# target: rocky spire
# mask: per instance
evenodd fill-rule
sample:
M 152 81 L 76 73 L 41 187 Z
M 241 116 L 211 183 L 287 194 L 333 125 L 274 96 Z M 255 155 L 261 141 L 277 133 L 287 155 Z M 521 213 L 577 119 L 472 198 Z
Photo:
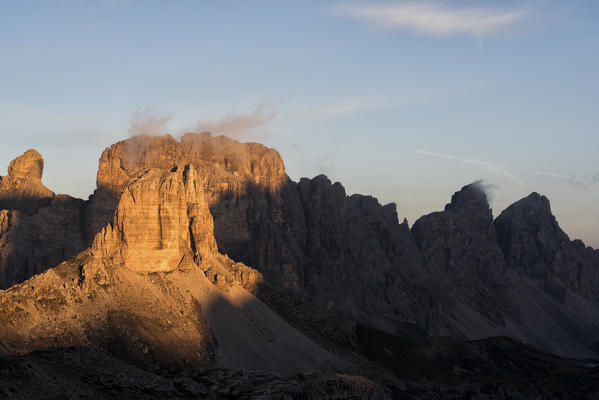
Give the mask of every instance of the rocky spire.
M 546 292 L 562 302 L 565 298 L 565 287 L 579 293 L 592 300 L 599 301 L 599 272 L 596 267 L 599 263 L 599 253 L 585 246 L 580 240 L 571 241 L 568 236 L 560 227 L 551 211 L 550 201 L 544 196 L 535 192 L 511 205 L 498 216 L 494 224 L 496 228 L 499 243 L 505 255 L 506 260 L 509 267 L 531 278 L 540 279 Z
M 43 157 L 36 150 L 30 149 L 20 156 L 14 159 L 10 164 L 8 168 L 8 175 L 15 178 L 20 178 L 24 179 L 41 181 L 44 165 Z
M 49 204 L 54 195 L 54 193 L 44 186 L 41 181 L 43 172 L 44 162 L 42 157 L 36 150 L 28 150 L 27 152 L 13 160 L 8 167 L 8 175 L 0 178 L 0 209 L 12 209 L 32 214 L 40 208 Z
M 506 309 L 508 303 L 507 294 L 507 281 L 503 255 L 497 242 L 492 214 L 484 191 L 477 182 L 465 186 L 451 197 L 451 203 L 447 204 L 444 211 L 431 213 L 418 219 L 412 228 L 412 233 L 428 264 L 434 277 L 439 281 L 435 284 L 440 290 L 439 297 L 447 297 L 441 301 L 449 304 L 462 302 L 470 305 L 488 319 L 500 324 L 503 319 L 502 311 Z
M 465 186 L 459 191 L 454 194 L 451 199 L 451 203 L 446 205 L 445 210 L 451 210 L 455 212 L 466 212 L 471 213 L 480 211 L 485 212 L 489 210 L 489 205 L 486 194 L 478 181 Z

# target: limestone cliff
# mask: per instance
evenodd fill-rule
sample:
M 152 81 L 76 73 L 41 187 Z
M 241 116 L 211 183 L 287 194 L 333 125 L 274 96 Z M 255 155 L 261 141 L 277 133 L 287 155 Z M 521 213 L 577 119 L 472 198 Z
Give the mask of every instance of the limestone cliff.
M 258 272 L 217 252 L 212 226 L 212 220 L 206 200 L 206 190 L 192 165 L 184 165 L 171 170 L 153 169 L 141 172 L 123 187 L 112 221 L 97 234 L 90 249 L 54 268 L 0 293 L 0 317 L 5 323 L 0 329 L 0 341 L 3 353 L 20 354 L 40 348 L 78 346 L 103 348 L 144 367 L 169 366 L 220 367 L 278 372 L 293 372 L 339 364 L 338 360 L 288 324 L 249 292 L 260 284 L 261 276 Z
M 596 302 L 599 302 L 599 251 L 586 246 L 579 240 L 571 241 L 567 235 L 562 231 L 551 211 L 549 200 L 545 197 L 533 192 L 525 198 L 513 204 L 501 213 L 495 222 L 498 238 L 510 268 L 525 276 L 541 281 L 546 292 L 561 302 L 565 300 L 566 288 Z
M 88 235 L 90 239 L 110 220 L 123 187 L 143 170 L 153 168 L 169 170 L 179 165 L 193 165 L 209 191 L 209 200 L 212 204 L 223 191 L 237 193 L 247 191 L 249 186 L 256 186 L 274 193 L 280 185 L 288 180 L 280 155 L 274 150 L 255 143 L 240 143 L 226 137 L 213 137 L 209 134 L 196 135 L 189 134 L 182 137 L 180 142 L 168 135 L 159 137 L 139 136 L 118 143 L 105 150 L 100 159 L 97 180 L 97 189 L 92 197 L 87 214 L 88 226 Z
M 21 211 L 31 215 L 40 208 L 48 205 L 54 196 L 54 193 L 42 185 L 42 178 L 44 162 L 40 154 L 34 150 L 28 150 L 27 152 L 13 160 L 8 167 L 8 175 L 0 178 L 0 209 L 9 209 Z
M 494 322 L 501 324 L 508 309 L 506 267 L 501 249 L 498 244 L 492 215 L 485 192 L 475 183 L 466 186 L 452 196 L 451 203 L 447 204 L 444 211 L 432 213 L 417 220 L 412 229 L 413 234 L 419 247 L 432 271 L 438 292 L 438 308 L 447 307 L 448 313 L 450 305 L 462 302 Z
M 185 166 L 166 173 L 159 169 L 152 169 L 143 173 L 122 191 L 112 224 L 104 228 L 92 245 L 92 252 L 103 252 L 102 257 L 109 258 L 111 263 L 121 265 L 138 272 L 170 272 L 180 267 L 187 268 L 194 259 L 201 263 L 203 259 L 215 258 L 217 248 L 213 233 L 213 224 L 203 186 L 196 179 L 194 166 Z
M 464 187 L 453 195 L 445 210 L 422 217 L 414 224 L 412 231 L 431 271 L 429 279 L 438 311 L 428 326 L 430 332 L 474 339 L 503 335 L 509 336 L 556 354 L 584 359 L 597 357 L 597 338 L 599 334 L 599 305 L 596 300 L 595 284 L 599 264 L 591 258 L 596 252 L 568 239 L 560 229 L 550 211 L 547 199 L 535 193 L 509 207 L 494 221 L 484 192 L 477 183 Z M 571 278 L 585 275 L 585 282 Z
M 423 284 L 425 273 L 422 267 L 422 260 L 406 224 L 399 225 L 394 206 L 382 206 L 373 198 L 366 196 L 347 197 L 340 183 L 333 185 L 325 176 L 294 183 L 287 177 L 281 157 L 276 151 L 255 143 L 240 143 L 224 137 L 214 137 L 209 134 L 187 134 L 179 142 L 169 136 L 155 137 L 137 137 L 113 145 L 102 154 L 98 174 L 98 187 L 88 206 L 87 219 L 91 234 L 108 222 L 107 217 L 117 208 L 117 199 L 126 184 L 142 171 L 151 169 L 170 170 L 179 165 L 191 165 L 206 189 L 205 197 L 214 221 L 214 234 L 219 252 L 262 272 L 267 283 L 296 293 L 328 307 L 333 307 L 376 324 L 387 325 L 387 318 L 423 322 L 428 311 L 421 308 L 417 303 L 425 300 L 429 294 Z M 394 330 L 392 323 L 387 329 Z
M 86 248 L 81 232 L 84 223 L 83 218 L 85 203 L 81 200 L 64 195 L 56 195 L 41 183 L 44 163 L 40 154 L 34 150 L 30 150 L 10 163 L 7 176 L 0 177 L 0 289 L 7 288 L 74 256 Z

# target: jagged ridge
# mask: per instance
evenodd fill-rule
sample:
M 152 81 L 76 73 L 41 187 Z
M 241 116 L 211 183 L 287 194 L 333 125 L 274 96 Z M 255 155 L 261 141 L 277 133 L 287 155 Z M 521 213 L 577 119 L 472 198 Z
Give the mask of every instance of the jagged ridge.
M 514 204 L 494 221 L 485 195 L 477 185 L 469 185 L 456 192 L 444 210 L 418 219 L 411 231 L 406 222 L 399 225 L 395 205 L 382 206 L 371 196 L 355 195 L 348 197 L 340 183 L 333 184 L 324 176 L 293 182 L 288 178 L 278 152 L 255 143 L 242 144 L 224 137 L 189 134 L 178 141 L 169 136 L 133 138 L 116 144 L 105 150 L 100 160 L 97 189 L 87 202 L 78 204 L 75 214 L 66 207 L 57 214 L 68 222 L 56 238 L 77 237 L 67 243 L 37 242 L 14 233 L 20 229 L 30 233 L 38 228 L 30 224 L 10 222 L 17 216 L 44 224 L 45 213 L 54 212 L 57 195 L 49 205 L 41 206 L 29 217 L 17 210 L 2 211 L 4 231 L 0 238 L 11 246 L 23 246 L 25 251 L 3 253 L 1 267 L 12 274 L 1 283 L 8 285 L 53 265 L 60 257 L 49 258 L 44 267 L 22 268 L 26 250 L 34 247 L 59 248 L 65 259 L 93 242 L 92 255 L 107 265 L 122 265 L 142 273 L 200 268 L 209 279 L 223 286 L 235 280 L 256 286 L 264 279 L 265 285 L 284 290 L 298 298 L 341 313 L 388 332 L 397 332 L 403 321 L 413 322 L 433 333 L 450 334 L 471 339 L 505 333 L 555 352 L 583 357 L 595 355 L 591 338 L 597 331 L 595 324 L 581 321 L 597 314 L 597 252 L 567 238 L 557 225 L 544 201 L 523 201 Z M 545 309 L 547 335 L 538 334 L 539 322 L 531 322 L 533 307 Z M 543 218 L 523 218 L 529 214 L 528 208 L 539 211 Z M 41 180 L 41 169 L 21 179 Z M 553 335 L 566 345 L 544 339 Z M 544 261 L 531 266 L 531 259 Z M 184 183 L 192 176 L 193 186 Z M 574 323 L 574 330 L 563 328 Z

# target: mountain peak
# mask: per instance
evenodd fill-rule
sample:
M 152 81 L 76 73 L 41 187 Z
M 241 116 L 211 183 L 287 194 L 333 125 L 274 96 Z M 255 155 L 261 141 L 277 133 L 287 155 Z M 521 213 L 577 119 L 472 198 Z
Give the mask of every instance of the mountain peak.
M 536 192 L 532 192 L 531 194 L 524 198 L 517 203 L 523 202 L 522 203 L 534 208 L 545 211 L 548 214 L 552 214 L 549 199 L 543 195 Z
M 17 178 L 36 180 L 41 180 L 44 166 L 44 162 L 40 153 L 33 149 L 30 149 L 20 156 L 14 159 L 10 164 L 8 168 L 8 175 L 12 177 Z
M 28 150 L 22 155 L 14 159 L 10 164 L 8 168 L 8 175 L 0 178 L 0 209 L 16 210 L 32 214 L 42 207 L 47 206 L 55 195 L 55 194 L 43 185 L 41 181 L 43 172 L 44 162 L 42 156 L 35 150 Z
M 451 210 L 455 212 L 470 212 L 489 209 L 489 205 L 486 194 L 480 183 L 481 182 L 474 182 L 461 188 L 461 190 L 453 194 L 451 199 L 451 203 L 446 205 L 445 210 L 447 211 Z
M 533 192 L 529 195 L 514 203 L 505 209 L 497 219 L 497 222 L 500 224 L 504 221 L 510 220 L 515 218 L 521 221 L 525 221 L 528 225 L 535 226 L 537 230 L 541 225 L 545 225 L 553 227 L 552 229 L 558 229 L 556 220 L 552 213 L 549 199 L 546 197 L 536 192 Z

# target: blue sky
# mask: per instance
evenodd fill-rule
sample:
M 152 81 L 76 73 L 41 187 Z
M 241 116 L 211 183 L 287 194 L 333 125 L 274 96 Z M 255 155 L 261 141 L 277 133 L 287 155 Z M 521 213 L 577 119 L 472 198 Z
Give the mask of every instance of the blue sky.
M 0 172 L 14 157 L 29 148 L 39 149 L 46 161 L 44 183 L 53 190 L 85 198 L 94 190 L 98 157 L 105 147 L 136 132 L 180 134 L 185 131 L 209 129 L 244 140 L 259 141 L 280 150 L 292 179 L 324 173 L 344 184 L 348 193 L 371 193 L 384 202 L 397 202 L 399 215 L 413 222 L 419 215 L 442 209 L 454 191 L 479 178 L 492 185 L 492 206 L 496 215 L 509 204 L 535 190 L 548 196 L 561 227 L 573 238 L 582 238 L 587 244 L 599 246 L 599 1 L 424 1 L 218 1 L 63 1 L 0 2 Z

